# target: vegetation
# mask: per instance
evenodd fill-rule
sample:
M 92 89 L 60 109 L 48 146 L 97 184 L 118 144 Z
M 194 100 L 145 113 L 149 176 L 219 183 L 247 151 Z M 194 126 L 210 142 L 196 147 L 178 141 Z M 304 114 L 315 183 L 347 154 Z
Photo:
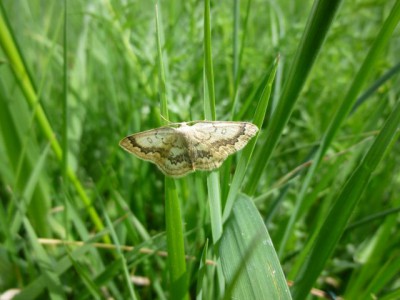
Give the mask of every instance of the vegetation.
M 399 233 L 400 187 L 399 125 L 400 121 L 399 48 L 400 0 L 351 1 L 329 0 L 301 1 L 161 1 L 40 1 L 0 0 L 0 294 L 16 289 L 16 299 L 83 299 L 102 298 L 125 299 L 279 299 L 327 298 L 337 295 L 350 299 L 400 299 L 400 237 Z M 231 156 L 218 171 L 194 173 L 179 179 L 166 178 L 155 166 L 126 153 L 117 145 L 124 136 L 175 122 L 205 119 L 225 121 L 251 121 L 260 128 L 259 134 L 239 153 Z

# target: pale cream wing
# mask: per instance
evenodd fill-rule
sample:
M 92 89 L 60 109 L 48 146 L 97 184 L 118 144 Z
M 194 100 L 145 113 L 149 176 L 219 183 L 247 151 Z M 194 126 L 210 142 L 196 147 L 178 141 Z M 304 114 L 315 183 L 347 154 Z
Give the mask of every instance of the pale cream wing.
M 218 168 L 228 156 L 240 150 L 245 146 L 246 146 L 249 140 L 256 135 L 258 128 L 253 124 L 246 122 L 219 122 L 203 121 L 190 126 L 192 134 L 188 135 L 191 138 L 190 143 L 194 149 L 194 153 L 192 155 L 195 169 L 202 170 L 212 170 Z
M 162 128 L 153 129 L 128 136 L 120 141 L 120 146 L 127 151 L 144 160 L 155 163 L 161 170 L 166 175 L 174 177 L 180 177 L 194 171 L 189 154 L 186 140 L 181 133 L 170 127 L 160 127 Z

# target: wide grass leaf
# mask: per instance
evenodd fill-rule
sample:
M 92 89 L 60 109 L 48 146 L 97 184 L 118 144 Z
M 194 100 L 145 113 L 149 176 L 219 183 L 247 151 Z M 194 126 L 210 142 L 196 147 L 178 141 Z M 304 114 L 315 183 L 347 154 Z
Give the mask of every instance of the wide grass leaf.
M 277 255 L 268 232 L 258 211 L 251 200 L 247 197 L 240 194 L 235 203 L 231 216 L 228 220 L 221 240 L 220 253 L 223 271 L 226 278 L 228 287 L 226 297 L 237 299 L 291 299 L 290 293 Z

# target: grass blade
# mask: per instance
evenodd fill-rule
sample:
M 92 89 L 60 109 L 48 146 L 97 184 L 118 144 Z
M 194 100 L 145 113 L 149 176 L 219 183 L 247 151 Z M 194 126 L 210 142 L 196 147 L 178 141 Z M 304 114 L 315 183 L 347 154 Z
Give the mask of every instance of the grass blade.
M 64 0 L 64 37 L 63 66 L 64 78 L 63 87 L 62 116 L 63 120 L 62 135 L 62 172 L 63 176 L 64 184 L 67 184 L 68 156 L 68 96 L 68 75 L 67 66 L 68 62 L 67 58 L 68 40 L 67 36 L 68 30 L 68 9 L 67 0 Z
M 211 37 L 211 23 L 210 0 L 204 0 L 204 22 L 203 24 L 204 36 L 204 111 L 205 119 L 212 120 L 216 120 L 216 112 L 214 76 L 212 56 Z M 214 170 L 207 175 L 208 199 L 210 212 L 213 243 L 218 247 L 218 242 L 222 234 L 223 230 L 222 226 L 223 222 L 222 217 L 220 179 L 219 170 Z M 218 290 L 220 295 L 224 294 L 225 283 L 220 264 L 217 264 L 217 270 Z M 215 251 L 216 259 L 217 263 L 219 260 L 218 255 L 218 251 Z
M 293 227 L 298 216 L 298 213 L 304 204 L 304 198 L 316 171 L 326 152 L 341 125 L 348 115 L 357 97 L 369 75 L 373 70 L 378 58 L 384 50 L 392 33 L 396 26 L 400 17 L 400 2 L 397 2 L 397 8 L 394 6 L 391 16 L 389 16 L 386 23 L 382 28 L 369 52 L 355 78 L 332 121 L 321 142 L 312 164 L 307 173 L 296 201 L 296 206 L 294 212 L 291 216 L 282 241 L 279 252 L 282 255 L 285 250 L 287 242 L 293 231 Z
M 262 166 L 254 169 L 250 176 L 253 180 L 249 181 L 246 186 L 245 191 L 248 194 L 254 194 L 259 180 L 265 167 L 268 163 L 272 153 L 276 146 L 283 130 L 288 121 L 299 94 L 314 63 L 316 57 L 324 41 L 341 0 L 317 0 L 315 2 L 302 38 L 292 65 L 279 102 L 274 113 L 270 123 L 267 128 L 267 135 L 264 145 L 260 146 L 264 149 L 262 156 L 258 157 L 256 164 Z
M 129 297 L 130 299 L 135 300 L 137 299 L 135 292 L 133 288 L 133 284 L 131 281 L 129 272 L 127 264 L 125 257 L 122 252 L 120 243 L 117 235 L 115 231 L 112 223 L 105 209 L 103 209 L 105 212 L 105 219 L 107 226 L 109 229 L 117 251 L 119 259 L 120 259 L 123 271 L 124 283 L 127 287 L 128 285 Z M 102 199 L 100 199 L 102 206 L 104 207 L 103 202 L 102 204 Z
M 22 58 L 22 55 L 19 51 L 10 28 L 5 21 L 5 11 L 3 5 L 0 4 L 1 11 L 0 22 L 0 43 L 8 59 L 15 76 L 19 82 L 21 90 L 25 96 L 25 98 L 34 111 L 36 118 L 43 133 L 49 141 L 52 148 L 58 160 L 62 161 L 62 151 L 61 147 L 41 105 L 37 94 L 27 68 Z M 91 205 L 91 201 L 73 170 L 69 167 L 67 171 L 69 178 L 80 196 L 81 199 L 87 209 L 90 216 L 97 229 L 100 231 L 105 227 L 102 222 L 93 206 Z M 110 242 L 109 237 L 105 237 L 105 242 Z
M 23 222 L 32 246 L 33 250 L 38 257 L 38 263 L 42 273 L 46 279 L 46 286 L 48 290 L 50 299 L 65 299 L 65 295 L 63 291 L 61 281 L 58 275 L 54 270 L 53 263 L 48 255 L 44 250 L 42 246 L 38 243 L 38 239 L 35 233 L 33 228 L 29 222 L 28 219 L 24 218 Z
M 291 299 L 290 293 L 277 255 L 275 251 L 270 237 L 262 219 L 258 211 L 251 200 L 247 197 L 243 195 L 239 195 L 234 205 L 230 219 L 228 219 L 221 242 L 220 249 L 220 254 L 223 270 L 227 280 L 227 284 L 232 291 L 232 295 L 229 291 L 225 298 L 244 299 Z
M 400 2 L 396 2 L 391 13 L 387 19 L 370 50 L 347 93 L 328 129 L 323 137 L 319 148 L 311 166 L 308 171 L 298 196 L 295 209 L 290 219 L 280 246 L 280 255 L 284 252 L 289 237 L 293 231 L 293 227 L 299 213 L 303 208 L 305 196 L 314 175 L 328 148 L 343 122 L 348 115 L 360 91 L 369 75 L 373 70 L 380 56 L 385 49 L 394 29 L 400 20 Z
M 242 155 L 237 166 L 235 174 L 233 178 L 232 182 L 224 209 L 223 218 L 225 220 L 227 219 L 231 211 L 234 201 L 237 197 L 237 195 L 243 183 L 244 177 L 254 149 L 257 141 L 258 135 L 252 139 L 243 151 Z M 262 93 L 258 102 L 258 105 L 254 116 L 253 123 L 261 129 L 263 124 L 266 112 L 271 94 L 272 87 L 276 72 L 278 66 L 279 58 L 277 58 L 274 66 L 269 76 L 267 81 L 263 87 L 262 85 Z M 257 164 L 254 168 L 258 168 Z M 250 179 L 253 180 L 254 178 Z
M 165 212 L 167 239 L 168 257 L 168 265 L 170 277 L 170 297 L 173 299 L 187 299 L 187 276 L 184 245 L 182 219 L 180 207 L 180 201 L 177 192 L 175 180 L 171 178 L 165 177 Z M 156 17 L 156 26 L 158 57 L 160 98 L 161 102 L 161 114 L 168 119 L 168 112 L 167 93 L 163 58 L 163 54 L 161 48 L 161 32 L 159 18 L 159 9 L 157 3 L 155 7 Z
M 204 3 L 204 58 L 205 80 L 205 100 L 204 104 L 205 118 L 207 120 L 216 120 L 215 99 L 215 94 L 214 75 L 212 59 L 211 38 L 211 23 L 210 4 L 210 0 L 205 0 Z
M 166 177 L 165 182 L 165 189 L 166 197 L 165 208 L 166 222 L 167 240 L 168 258 L 170 277 L 170 285 L 171 299 L 187 299 L 187 277 L 183 236 L 182 217 L 175 183 L 174 179 Z
M 295 280 L 295 284 L 293 288 L 293 299 L 304 299 L 322 270 L 337 244 L 354 209 L 374 170 L 382 159 L 387 148 L 392 141 L 400 122 L 400 101 L 398 101 L 394 110 L 388 119 L 385 125 L 366 155 L 344 186 L 338 198 L 331 209 L 325 221 L 320 229 L 316 239 L 310 251 Z

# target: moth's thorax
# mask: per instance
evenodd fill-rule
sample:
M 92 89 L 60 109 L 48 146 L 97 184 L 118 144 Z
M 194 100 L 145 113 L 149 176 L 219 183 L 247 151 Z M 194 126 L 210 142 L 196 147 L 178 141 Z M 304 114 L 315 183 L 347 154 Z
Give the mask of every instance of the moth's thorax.
M 193 134 L 193 133 L 195 129 L 191 127 L 193 126 L 187 125 L 187 123 L 183 123 L 178 127 L 173 129 L 176 129 L 174 130 L 184 135 L 185 136 L 187 136 Z

